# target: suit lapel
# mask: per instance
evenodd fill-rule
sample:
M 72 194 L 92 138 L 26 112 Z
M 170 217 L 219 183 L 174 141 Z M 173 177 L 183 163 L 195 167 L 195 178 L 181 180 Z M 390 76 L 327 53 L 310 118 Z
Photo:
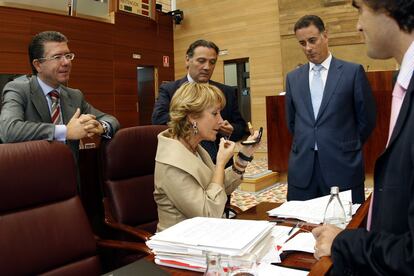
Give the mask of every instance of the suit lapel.
M 312 118 L 313 122 L 315 120 L 314 118 L 314 114 L 312 104 L 311 93 L 309 83 L 309 63 L 308 63 L 300 68 L 302 69 L 299 73 L 299 80 L 303 80 L 303 82 L 307 85 L 303 85 L 301 91 L 302 96 L 300 97 L 302 98 L 304 102 L 304 106 L 305 106 L 309 114 L 309 118 Z
M 188 80 L 186 76 L 185 77 L 179 80 L 178 83 L 178 87 L 179 87 L 185 83 L 186 82 L 188 82 Z
M 174 89 L 169 91 L 170 96 L 170 100 L 171 100 L 177 89 L 178 90 L 184 83 L 188 82 L 188 80 L 186 76 L 184 78 L 177 80 L 174 82 Z
M 60 91 L 60 103 L 63 121 L 64 124 L 67 124 L 76 111 L 77 106 L 73 106 L 73 100 L 71 100 L 71 96 L 69 91 L 63 86 L 61 86 Z M 82 115 L 82 111 L 81 109 L 81 113 Z M 81 108 L 80 105 L 79 108 Z
M 49 109 L 48 104 L 42 89 L 41 88 L 39 84 L 35 75 L 33 75 L 30 80 L 30 94 L 31 92 L 30 98 L 32 102 L 40 116 L 41 120 L 48 123 L 52 123 Z
M 392 144 L 400 132 L 408 115 L 410 108 L 410 104 L 412 95 L 414 92 L 414 74 L 413 76 L 408 87 L 399 113 L 389 142 L 388 147 Z
M 337 85 L 339 82 L 340 77 L 342 73 L 342 64 L 339 62 L 333 57 L 332 58 L 330 68 L 328 72 L 328 74 L 321 104 L 318 114 L 317 119 L 318 121 L 321 117 L 327 106 L 335 90 Z

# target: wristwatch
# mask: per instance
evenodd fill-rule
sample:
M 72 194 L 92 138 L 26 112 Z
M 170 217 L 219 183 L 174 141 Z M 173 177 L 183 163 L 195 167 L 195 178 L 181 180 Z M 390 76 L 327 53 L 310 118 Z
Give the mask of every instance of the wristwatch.
M 109 127 L 107 123 L 103 121 L 100 121 L 101 126 L 102 124 L 103 131 L 102 135 L 108 135 L 109 133 L 108 134 L 109 130 Z

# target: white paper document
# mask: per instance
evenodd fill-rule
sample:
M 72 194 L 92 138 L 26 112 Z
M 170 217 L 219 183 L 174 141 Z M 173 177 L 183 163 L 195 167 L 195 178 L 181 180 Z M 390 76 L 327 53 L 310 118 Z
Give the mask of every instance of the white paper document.
M 273 225 L 266 221 L 243 220 L 199 217 L 195 217 L 181 222 L 161 232 L 154 235 L 150 240 L 159 240 L 168 241 L 190 245 L 197 245 L 201 246 L 205 245 L 215 247 L 222 247 L 236 249 L 240 249 L 244 247 L 263 232 Z
M 266 264 L 260 264 L 258 267 L 258 275 L 261 276 L 304 276 L 308 275 L 309 272 L 307 271 L 289 268 L 274 265 Z
M 278 261 L 278 256 L 273 255 L 278 253 L 275 248 L 272 233 L 272 229 L 275 224 L 267 221 L 261 221 L 196 217 L 181 222 L 153 236 L 146 243 L 155 255 L 155 263 L 162 265 L 169 266 L 198 271 L 203 271 L 206 267 L 206 252 L 213 252 L 221 254 L 221 260 L 225 262 L 234 256 L 240 256 L 241 259 L 247 253 L 254 253 L 260 261 L 269 252 L 272 261 Z
M 241 220 L 233 219 L 210 218 L 201 217 L 196 217 L 181 222 L 159 233 L 156 233 L 146 244 L 156 252 L 166 250 L 170 252 L 194 254 L 201 255 L 203 251 L 210 251 L 228 255 L 242 255 L 248 252 L 265 236 L 270 232 L 274 224 L 267 221 Z
M 301 229 L 298 227 L 294 227 L 293 230 L 292 229 L 292 228 L 293 226 L 281 226 L 277 225 L 273 227 L 272 232 L 272 236 L 273 236 L 276 243 L 281 246 L 283 244 L 292 236 Z M 292 230 L 292 232 L 289 231 L 291 231 Z
M 312 233 L 308 232 L 303 232 L 305 233 L 299 233 L 291 239 L 286 242 L 286 243 L 282 245 L 282 251 L 299 251 L 311 253 L 314 253 L 315 242 L 316 242 L 314 237 Z
M 280 206 L 269 211 L 268 212 L 269 216 L 274 216 L 288 218 L 294 218 L 302 220 L 311 223 L 319 224 L 323 222 L 323 219 L 326 207 L 330 197 L 330 195 L 326 196 L 304 201 L 289 201 L 284 203 Z M 347 190 L 349 191 L 340 192 L 339 196 L 342 202 L 352 202 L 352 195 L 351 190 Z M 352 209 L 354 214 L 360 205 L 355 203 Z

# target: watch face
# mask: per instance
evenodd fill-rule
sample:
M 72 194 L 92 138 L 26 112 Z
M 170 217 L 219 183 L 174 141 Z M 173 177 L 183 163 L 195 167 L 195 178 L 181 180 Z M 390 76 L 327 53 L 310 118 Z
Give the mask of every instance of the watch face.
M 106 123 L 101 122 L 101 124 L 103 128 L 103 132 L 105 135 L 108 131 L 108 127 Z

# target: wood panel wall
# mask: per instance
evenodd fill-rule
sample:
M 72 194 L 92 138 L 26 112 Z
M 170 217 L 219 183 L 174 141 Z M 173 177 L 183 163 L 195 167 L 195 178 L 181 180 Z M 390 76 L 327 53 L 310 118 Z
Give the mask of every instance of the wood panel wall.
M 298 43 L 293 31 L 294 25 L 299 18 L 307 14 L 314 14 L 320 16 L 324 21 L 328 34 L 330 50 L 335 57 L 349 61 L 362 64 L 366 71 L 396 70 L 397 65 L 394 59 L 385 60 L 376 60 L 369 58 L 366 54 L 366 48 L 362 35 L 357 31 L 356 26 L 358 18 L 357 10 L 351 5 L 351 1 L 343 1 L 343 4 L 324 6 L 325 1 L 315 0 L 298 0 L 294 1 L 288 0 L 279 0 L 279 9 L 280 15 L 279 19 L 281 40 L 283 69 L 284 80 L 288 72 L 296 68 L 299 63 L 306 63 L 307 61 Z
M 167 12 L 171 11 L 171 0 L 157 0 L 156 2 L 157 4 L 161 4 L 162 6 L 162 10 L 163 12 Z
M 188 45 L 196 39 L 203 38 L 216 42 L 221 49 L 228 49 L 229 55 L 220 56 L 213 76 L 213 80 L 224 81 L 223 61 L 247 57 L 250 61 L 251 93 L 251 105 L 252 119 L 254 126 L 266 126 L 265 97 L 278 94 L 284 90 L 284 83 L 286 74 L 295 68 L 298 63 L 307 63 L 306 59 L 298 44 L 293 32 L 294 23 L 302 16 L 306 14 L 316 14 L 322 17 L 326 24 L 329 36 L 330 50 L 336 57 L 361 64 L 370 71 L 387 70 L 395 70 L 397 66 L 395 60 L 374 60 L 367 57 L 363 39 L 356 29 L 358 15 L 356 10 L 351 5 L 351 1 L 341 1 L 339 5 L 323 6 L 326 1 L 316 0 L 265 0 L 261 1 L 235 0 L 177 0 L 177 8 L 184 10 L 184 19 L 181 25 L 174 25 L 175 78 L 181 78 L 185 73 L 184 57 Z
M 184 19 L 181 24 L 174 27 L 175 77 L 180 78 L 186 74 L 185 61 L 185 53 L 189 45 L 194 41 L 201 38 L 213 41 L 222 49 L 228 49 L 228 55 L 220 56 L 213 75 L 212 79 L 220 82 L 224 82 L 224 61 L 242 58 L 249 58 L 250 68 L 251 94 L 251 104 L 252 124 L 257 128 L 262 125 L 266 130 L 265 96 L 274 95 L 282 89 L 283 81 L 280 38 L 278 16 L 279 18 L 278 0 L 264 0 L 260 1 L 240 0 L 236 1 L 232 0 L 177 0 L 177 8 L 184 11 Z
M 137 99 L 137 66 L 153 66 L 158 68 L 158 82 L 167 79 L 173 79 L 174 65 L 163 67 L 162 56 L 168 55 L 172 61 L 174 55 L 172 22 L 170 17 L 158 12 L 155 21 L 145 17 L 119 12 L 114 14 L 115 24 L 79 18 L 36 11 L 13 8 L 0 7 L 0 73 L 26 74 L 31 72 L 27 51 L 28 44 L 33 35 L 41 31 L 50 30 L 60 31 L 69 38 L 69 48 L 76 54 L 68 86 L 81 89 L 88 101 L 97 108 L 117 117 L 123 127 L 139 125 L 139 118 L 136 107 Z M 141 55 L 141 59 L 132 59 L 133 52 Z

